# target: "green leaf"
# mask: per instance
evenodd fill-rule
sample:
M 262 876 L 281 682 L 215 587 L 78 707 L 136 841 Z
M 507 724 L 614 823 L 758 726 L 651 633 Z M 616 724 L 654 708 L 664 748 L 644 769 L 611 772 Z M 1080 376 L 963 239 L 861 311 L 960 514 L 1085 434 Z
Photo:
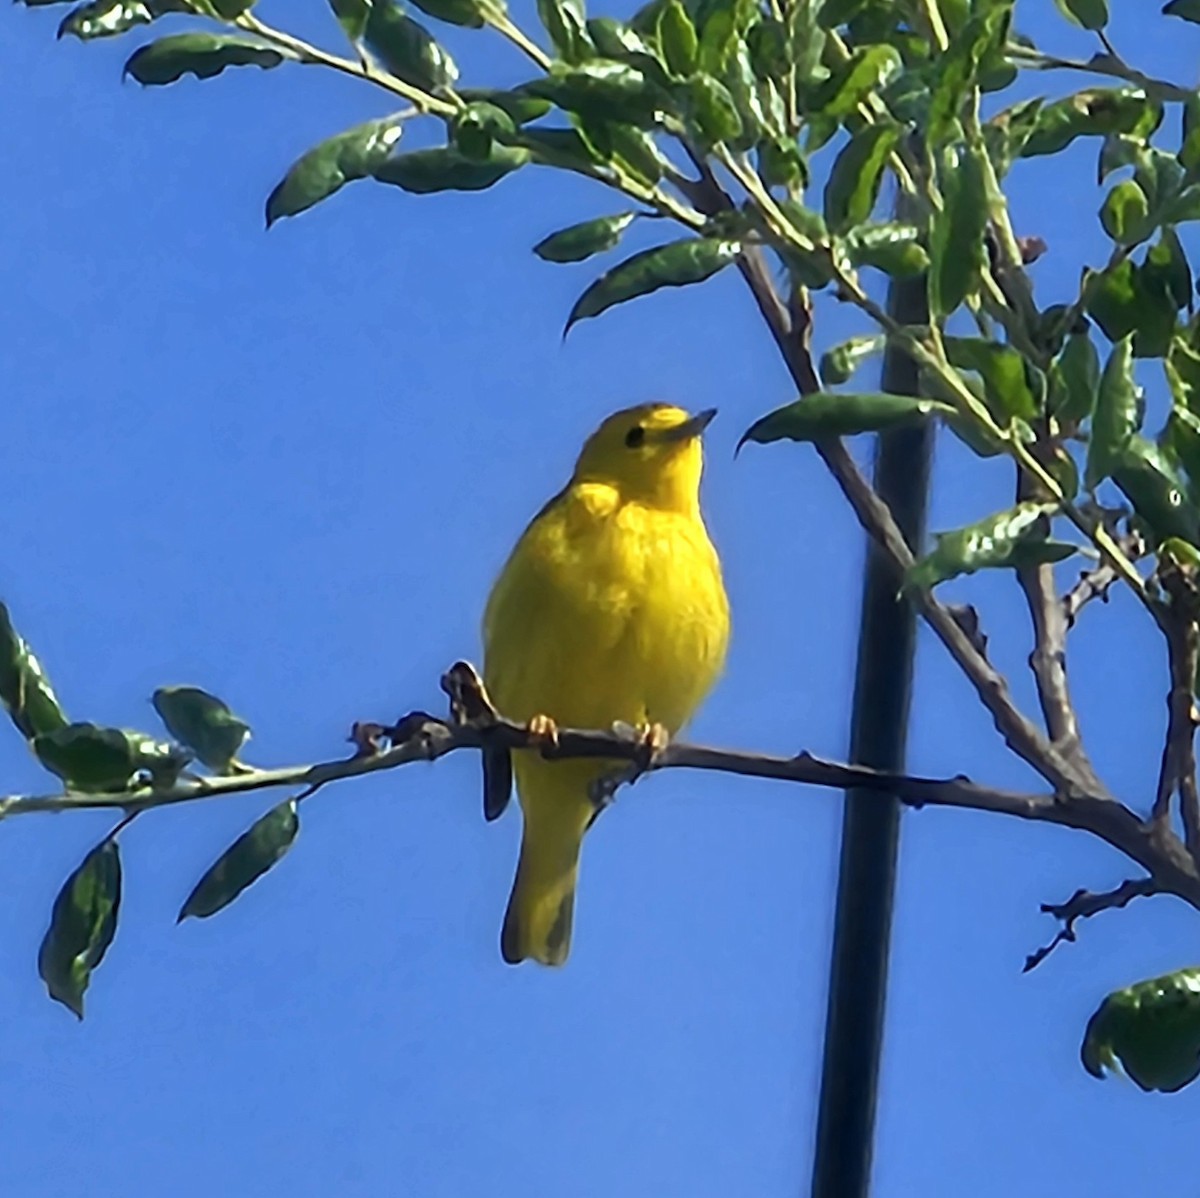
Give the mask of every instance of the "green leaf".
M 363 36 L 366 46 L 391 74 L 415 87 L 432 92 L 452 85 L 458 77 L 458 69 L 453 60 L 424 26 L 407 16 L 390 0 L 375 0 L 369 13 Z
M 881 334 L 855 336 L 835 346 L 823 354 L 820 360 L 819 371 L 822 383 L 826 387 L 846 382 L 864 361 L 883 352 L 886 346 L 886 337 Z
M 642 71 L 622 63 L 609 61 L 595 61 L 574 67 L 553 66 L 545 77 L 525 85 L 531 93 L 549 100 L 562 109 L 598 120 L 623 122 L 645 126 L 652 126 L 669 99 Z
M 201 878 L 181 908 L 176 922 L 189 917 L 206 918 L 222 910 L 284 857 L 295 841 L 299 831 L 298 813 L 296 799 L 289 799 L 279 804 L 261 817 L 226 850 Z
M 581 63 L 594 54 L 595 49 L 586 27 L 585 10 L 581 0 L 537 0 L 537 12 L 557 53 L 566 63 Z
M 482 102 L 475 102 L 460 110 L 452 119 L 450 125 L 454 146 L 465 156 L 473 160 L 487 160 L 491 156 L 494 145 L 498 142 L 503 142 L 515 133 L 516 127 L 509 114 L 497 106 Z
M 793 0 L 786 8 L 788 36 L 789 40 L 788 55 L 795 67 L 797 78 L 804 80 L 817 78 L 827 37 L 825 30 L 820 25 L 818 18 L 822 5 L 822 0 Z
M 200 688 L 189 686 L 160 687 L 152 696 L 153 706 L 169 732 L 182 744 L 188 747 L 203 764 L 218 773 L 231 773 L 237 755 L 250 733 L 250 726 L 235 715 L 224 702 Z
M 171 782 L 185 762 L 173 748 L 141 732 L 100 726 L 87 722 L 69 724 L 35 736 L 32 742 L 33 751 L 44 766 L 63 780 L 70 790 L 89 792 L 112 792 L 128 789 L 133 783 L 136 775 L 145 771 Z
M 1194 181 L 1200 171 L 1200 92 L 1192 92 L 1182 105 L 1183 111 L 1181 148 L 1178 154 L 1178 159 L 1189 181 Z
M 484 6 L 477 0 L 411 0 L 414 6 L 426 15 L 453 25 L 478 29 L 485 25 Z M 494 13 L 502 14 L 506 7 L 502 0 L 489 0 L 489 6 Z
M 1158 282 L 1174 301 L 1177 309 L 1192 307 L 1193 289 L 1193 276 L 1187 257 L 1179 238 L 1173 227 L 1168 226 L 1161 231 L 1159 241 L 1149 248 L 1142 269 L 1142 277 L 1151 282 Z
M 1108 22 L 1109 16 L 1106 0 L 1055 0 L 1056 6 L 1068 20 L 1080 27 L 1090 31 L 1098 31 L 1104 29 Z
M 402 124 L 394 119 L 385 118 L 364 123 L 326 140 L 309 150 L 291 166 L 282 181 L 273 189 L 266 203 L 266 224 L 268 228 L 277 220 L 298 214 L 336 193 L 348 182 L 368 177 L 375 168 L 383 164 L 401 137 Z
M 1135 333 L 1134 356 L 1159 356 L 1158 346 L 1164 336 L 1169 340 L 1175 325 L 1176 311 L 1174 301 L 1163 292 L 1161 298 L 1167 302 L 1158 305 L 1154 292 L 1147 287 L 1141 273 L 1131 260 L 1125 258 L 1116 267 L 1086 275 L 1083 289 L 1088 313 L 1094 318 L 1109 339 L 1115 342 Z
M 678 78 L 686 78 L 696 70 L 698 60 L 699 38 L 693 22 L 681 0 L 667 0 L 660 9 L 658 20 L 658 39 L 667 69 Z
M 851 230 L 842 241 L 842 247 L 852 265 L 874 267 L 893 277 L 912 277 L 925 271 L 929 265 L 929 256 L 920 242 L 920 232 L 915 225 L 895 222 L 865 224 Z
M 690 81 L 689 93 L 689 110 L 704 145 L 708 146 L 736 140 L 743 131 L 741 115 L 730 91 L 716 79 L 706 74 L 699 74 Z
M 957 368 L 978 372 L 982 380 L 988 406 L 1004 425 L 1014 418 L 1033 420 L 1038 413 L 1038 403 L 1031 385 L 1025 359 L 1012 347 L 980 338 L 945 337 L 944 341 L 949 362 Z
M 119 35 L 139 25 L 147 24 L 168 13 L 190 11 L 184 0 L 95 0 L 75 6 L 63 19 L 56 34 L 60 38 L 69 34 L 83 40 Z
M 1153 442 L 1133 434 L 1117 455 L 1112 471 L 1112 478 L 1157 541 L 1173 537 L 1195 542 L 1200 536 L 1200 515 L 1190 500 L 1187 487 L 1174 462 Z
M 1170 0 L 1162 9 L 1163 15 L 1175 16 L 1192 23 L 1200 24 L 1200 0 Z
M 768 187 L 806 187 L 809 181 L 807 162 L 796 143 L 786 138 L 771 138 L 761 142 L 758 147 L 759 173 Z
M 828 118 L 843 118 L 851 113 L 873 93 L 884 87 L 903 68 L 899 52 L 889 45 L 879 44 L 856 50 L 849 60 L 816 89 L 805 105 L 806 111 Z
M 822 391 L 810 394 L 759 419 L 739 438 L 738 449 L 747 442 L 768 443 L 784 439 L 804 442 L 877 431 L 917 422 L 934 414 L 947 414 L 952 410 L 949 406 L 930 399 L 887 393 L 850 393 Z
M 1135 984 L 1109 995 L 1089 1020 L 1081 1048 L 1081 1057 L 1085 1070 L 1094 1077 L 1103 1078 L 1105 1071 L 1120 1069 L 1144 1091 L 1176 1092 L 1200 1076 L 1200 969 L 1186 969 Z
M 1085 473 L 1085 484 L 1090 491 L 1111 474 L 1123 450 L 1140 425 L 1140 393 L 1133 379 L 1131 338 L 1125 337 L 1114 345 L 1101 377 L 1091 429 Z
M 908 571 L 905 586 L 932 587 L 941 582 L 983 569 L 1026 566 L 1063 560 L 1075 551 L 1075 546 L 1045 539 L 1045 520 L 1054 510 L 1052 505 L 1027 502 L 995 514 L 975 524 L 952 532 L 934 534 L 934 550 L 916 562 Z
M 348 39 L 355 43 L 361 39 L 365 31 L 366 23 L 372 7 L 372 0 L 329 0 L 330 6 L 334 14 Z
M 636 216 L 632 211 L 597 218 L 568 227 L 547 237 L 535 246 L 533 252 L 544 260 L 559 263 L 578 262 L 601 252 L 614 248 L 619 242 L 624 231 Z
M 965 148 L 956 156 L 950 156 L 939 174 L 944 198 L 944 209 L 934 220 L 930 238 L 929 302 L 932 315 L 936 318 L 949 317 L 977 288 L 986 261 L 985 232 L 989 213 L 983 169 L 976 154 Z
M 970 19 L 953 40 L 947 52 L 939 56 L 935 63 L 936 73 L 927 122 L 926 139 L 929 146 L 939 147 L 961 134 L 959 116 L 969 92 L 978 83 L 983 61 L 998 57 L 1005 42 L 1012 15 L 1012 4 L 996 4 Z
M 655 184 L 662 178 L 665 167 L 669 162 L 659 150 L 652 136 L 645 131 L 630 125 L 618 124 L 607 124 L 606 131 L 613 159 L 630 174 L 644 182 Z
M 901 129 L 895 125 L 880 123 L 866 126 L 853 136 L 836 157 L 824 190 L 824 214 L 827 225 L 836 232 L 842 232 L 867 220 L 876 204 L 884 168 L 901 135 Z
M 638 253 L 609 270 L 584 291 L 572 309 L 564 329 L 564 336 L 578 321 L 596 316 L 614 306 L 666 287 L 684 286 L 704 281 L 734 261 L 742 249 L 739 241 L 715 238 L 694 238 L 667 244 Z
M 1139 88 L 1115 88 L 1111 89 L 1089 89 L 1045 105 L 1039 110 L 1035 128 L 1022 149 L 1021 157 L 1030 157 L 1057 153 L 1080 136 L 1105 136 L 1111 134 L 1125 134 L 1143 141 L 1162 123 L 1163 107 Z
M 68 720 L 39 661 L 26 642 L 13 627 L 7 607 L 0 602 L 0 700 L 18 731 L 27 739 L 66 727 Z
M 411 152 L 392 157 L 370 172 L 380 182 L 395 185 L 413 194 L 426 194 L 450 190 L 476 191 L 488 188 L 526 163 L 530 157 L 529 150 L 495 146 L 486 160 L 470 159 L 454 149 L 438 148 Z
M 84 1014 L 84 998 L 93 970 L 99 966 L 115 935 L 121 898 L 121 868 L 118 844 L 107 839 L 93 849 L 63 885 L 54 902 L 50 924 L 39 949 L 38 970 L 51 998 L 67 1007 L 81 1020 Z
M 1049 411 L 1066 425 L 1077 425 L 1091 415 L 1098 396 L 1100 381 L 1100 369 L 1098 353 L 1087 332 L 1070 334 L 1061 353 L 1052 365 L 1050 373 Z
M 477 88 L 458 88 L 458 95 L 467 104 L 488 104 L 504 111 L 515 126 L 522 126 L 543 116 L 552 109 L 551 102 L 539 96 L 535 96 L 521 87 L 506 91 L 497 89 Z
M 1003 178 L 1008 172 L 1014 160 L 1020 156 L 1029 140 L 1037 128 L 1040 111 L 1044 103 L 1043 98 L 1038 97 L 1020 102 L 991 118 L 984 126 L 984 135 L 988 151 L 998 178 Z
M 1109 237 L 1120 246 L 1131 246 L 1145 239 L 1153 230 L 1148 200 L 1141 187 L 1133 179 L 1126 179 L 1115 185 L 1107 195 L 1100 211 L 1101 223 Z
M 173 83 L 189 72 L 201 80 L 214 77 L 230 66 L 257 66 L 263 69 L 270 69 L 284 62 L 284 55 L 278 51 L 248 38 L 227 34 L 187 33 L 160 38 L 137 50 L 125 64 L 124 74 L 131 76 L 144 85 L 164 85 Z

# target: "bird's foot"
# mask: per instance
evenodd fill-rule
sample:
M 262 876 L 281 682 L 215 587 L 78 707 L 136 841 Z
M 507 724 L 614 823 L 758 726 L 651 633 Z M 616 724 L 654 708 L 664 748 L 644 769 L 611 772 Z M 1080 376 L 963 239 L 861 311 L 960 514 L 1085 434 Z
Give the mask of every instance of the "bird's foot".
M 452 723 L 460 726 L 466 724 L 490 725 L 495 723 L 498 714 L 489 696 L 479 673 L 469 662 L 459 660 L 442 676 L 441 687 L 449 697 Z
M 530 738 L 530 747 L 541 748 L 556 748 L 558 744 L 558 726 L 551 716 L 541 713 L 531 716 L 526 725 L 526 730 Z
M 622 739 L 633 742 L 636 747 L 634 757 L 620 769 L 595 779 L 590 788 L 590 795 L 598 811 L 612 803 L 620 786 L 632 783 L 654 768 L 660 755 L 667 747 L 670 741 L 670 733 L 664 725 L 654 722 L 635 726 L 623 721 L 615 721 L 612 726 L 614 734 Z

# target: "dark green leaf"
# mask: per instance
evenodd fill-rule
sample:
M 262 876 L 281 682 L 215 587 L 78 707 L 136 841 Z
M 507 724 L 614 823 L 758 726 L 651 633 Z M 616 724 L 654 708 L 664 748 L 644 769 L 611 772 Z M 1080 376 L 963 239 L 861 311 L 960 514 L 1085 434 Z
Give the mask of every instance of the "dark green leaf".
M 1161 11 L 1166 15 L 1175 16 L 1192 23 L 1200 24 L 1200 0 L 1170 0 Z
M 595 48 L 587 31 L 584 6 L 581 0 L 537 0 L 537 11 L 556 51 L 565 62 L 574 64 L 583 62 L 594 54 Z
M 1008 172 L 1013 161 L 1021 155 L 1028 141 L 1036 130 L 1040 111 L 1044 101 L 1041 97 L 1023 101 L 1001 112 L 989 120 L 984 127 L 985 140 L 997 176 L 1002 179 Z
M 373 0 L 329 0 L 330 6 L 348 38 L 353 42 L 359 41 L 363 36 Z
M 1200 969 L 1185 969 L 1136 984 L 1110 994 L 1089 1020 L 1080 1053 L 1084 1068 L 1094 1077 L 1103 1078 L 1105 1070 L 1121 1069 L 1144 1091 L 1176 1092 L 1200 1076 Z
M 402 125 L 393 119 L 385 118 L 364 123 L 318 144 L 295 162 L 269 196 L 266 205 L 266 222 L 268 229 L 277 219 L 298 214 L 334 194 L 348 182 L 368 177 L 375 168 L 385 162 L 401 135 Z
M 1080 136 L 1102 136 L 1119 133 L 1128 135 L 1144 141 L 1161 123 L 1163 112 L 1161 104 L 1150 99 L 1142 89 L 1132 88 L 1090 89 L 1043 106 L 1038 113 L 1036 127 L 1022 149 L 1021 156 L 1026 157 L 1057 153 Z
M 822 27 L 827 30 L 834 29 L 846 24 L 851 20 L 862 10 L 867 7 L 869 0 L 825 0 L 819 9 L 819 20 Z
M 143 771 L 166 776 L 168 781 L 185 764 L 174 749 L 143 733 L 122 729 L 102 727 L 87 722 L 70 724 L 36 736 L 31 743 L 35 753 L 44 766 L 63 780 L 71 790 L 91 792 L 108 792 L 124 790 L 132 786 L 135 775 Z
M 449 190 L 474 191 L 486 189 L 527 162 L 530 156 L 528 150 L 495 146 L 487 160 L 470 159 L 453 149 L 441 148 L 416 151 L 395 156 L 372 170 L 371 174 L 378 181 L 394 185 L 414 194 L 425 194 Z
M 1073 23 L 1085 29 L 1093 31 L 1102 30 L 1107 25 L 1109 17 L 1106 0 L 1055 0 L 1056 5 L 1066 18 Z
M 458 69 L 453 60 L 425 27 L 406 15 L 390 0 L 375 0 L 369 13 L 363 37 L 365 44 L 391 74 L 415 87 L 428 91 L 436 91 L 453 84 L 458 77 Z
M 763 141 L 758 148 L 759 172 L 764 182 L 770 187 L 806 187 L 809 180 L 807 163 L 797 143 L 785 138 L 774 138 Z
M 546 238 L 534 247 L 534 253 L 546 261 L 564 263 L 581 261 L 595 254 L 614 248 L 619 242 L 623 232 L 636 215 L 632 211 L 598 218 L 568 227 Z
M 125 64 L 124 72 L 145 85 L 165 85 L 176 81 L 189 72 L 199 79 L 207 79 L 219 74 L 228 67 L 253 65 L 267 70 L 284 62 L 284 55 L 278 51 L 248 38 L 227 34 L 187 33 L 160 38 L 137 50 Z
M 505 110 L 486 102 L 475 102 L 460 110 L 451 121 L 451 130 L 454 146 L 468 158 L 475 160 L 488 160 L 497 141 L 503 142 L 515 133 L 516 125 Z
M 79 4 L 65 16 L 59 26 L 57 36 L 62 37 L 69 34 L 83 40 L 119 35 L 139 25 L 147 24 L 168 13 L 190 11 L 184 0 L 94 0 L 88 3 Z
M 1134 381 L 1132 365 L 1132 340 L 1127 336 L 1115 344 L 1101 376 L 1095 411 L 1092 421 L 1085 474 L 1086 485 L 1090 491 L 1111 474 L 1127 444 L 1140 425 L 1141 413 L 1140 393 Z
M 873 93 L 884 87 L 889 80 L 901 70 L 902 64 L 899 53 L 891 45 L 879 44 L 854 51 L 850 60 L 816 89 L 805 105 L 807 111 L 829 118 L 842 118 L 850 114 Z
M 950 315 L 976 290 L 987 259 L 984 238 L 989 212 L 983 168 L 976 154 L 965 147 L 957 156 L 951 156 L 939 174 L 944 200 L 944 209 L 934 220 L 930 241 L 929 303 L 932 315 L 937 319 Z
M 38 957 L 38 970 L 51 998 L 65 1005 L 81 1020 L 84 1013 L 84 997 L 93 970 L 99 966 L 115 935 L 121 898 L 121 866 L 118 846 L 115 841 L 106 840 L 92 850 L 64 884 L 54 902 L 50 924 L 41 944 Z
M 599 120 L 623 122 L 647 126 L 654 125 L 659 112 L 666 104 L 667 96 L 640 71 L 622 63 L 607 61 L 594 61 L 575 67 L 554 66 L 544 78 L 526 85 L 531 93 L 549 100 L 564 110 Z
M 1131 436 L 1117 456 L 1112 471 L 1113 480 L 1133 506 L 1135 511 L 1149 529 L 1155 542 L 1174 536 L 1195 543 L 1200 536 L 1200 517 L 1189 498 L 1187 487 L 1174 462 L 1154 443 L 1136 434 Z
M 731 93 L 722 83 L 707 74 L 699 74 L 691 80 L 689 90 L 689 111 L 704 144 L 710 146 L 721 142 L 732 141 L 740 135 L 743 127 L 740 113 Z
M 1178 236 L 1173 227 L 1168 226 L 1161 231 L 1159 241 L 1148 250 L 1142 272 L 1143 277 L 1149 279 L 1160 278 L 1162 286 L 1171 296 L 1177 308 L 1191 308 L 1193 299 L 1193 277 L 1188 259 Z
M 948 406 L 929 399 L 886 393 L 848 393 L 823 391 L 810 394 L 759 419 L 740 438 L 738 448 L 747 442 L 766 443 L 784 439 L 804 442 L 881 430 L 914 423 L 934 414 L 946 414 L 951 410 Z
M 960 135 L 959 114 L 970 91 L 978 83 L 982 62 L 998 55 L 1005 41 L 1012 15 L 1010 4 L 996 4 L 970 19 L 952 42 L 948 50 L 937 58 L 935 80 L 929 111 L 926 133 L 927 144 L 938 147 Z
M 868 266 L 876 268 L 893 277 L 910 277 L 920 274 L 929 267 L 929 257 L 920 241 L 920 231 L 913 225 L 893 222 L 860 225 L 848 233 L 841 244 L 853 266 Z
M 1087 332 L 1069 334 L 1063 350 L 1051 367 L 1049 409 L 1064 425 L 1075 426 L 1090 416 L 1097 399 L 1100 382 L 1100 369 L 1098 353 Z
M 200 688 L 188 686 L 160 687 L 152 696 L 153 706 L 169 732 L 182 744 L 191 749 L 202 763 L 218 773 L 229 773 L 250 731 L 249 725 L 235 715 L 224 702 Z
M 25 641 L 14 629 L 6 606 L 0 602 L 0 699 L 17 729 L 28 739 L 63 728 L 68 722 L 42 666 Z
M 746 43 L 755 77 L 762 82 L 783 80 L 790 68 L 790 46 L 787 28 L 783 22 L 771 17 L 763 17 L 747 31 Z
M 229 847 L 201 878 L 181 908 L 176 922 L 189 917 L 207 918 L 224 908 L 283 858 L 294 843 L 299 831 L 297 804 L 293 798 L 278 805 L 259 819 Z
M 822 6 L 822 0 L 793 0 L 786 6 L 789 45 L 788 54 L 794 65 L 798 80 L 817 79 L 827 35 L 817 20 Z
M 1086 275 L 1084 286 L 1087 310 L 1110 340 L 1117 341 L 1134 333 L 1133 351 L 1135 357 L 1161 357 L 1166 351 L 1177 324 L 1177 303 L 1172 291 L 1172 277 L 1151 263 L 1149 268 L 1136 265 L 1126 258 L 1113 269 Z
M 626 172 L 643 181 L 652 184 L 657 183 L 663 176 L 664 166 L 667 162 L 649 133 L 633 126 L 620 124 L 608 124 L 606 131 L 613 158 Z
M 1075 546 L 1045 539 L 1046 517 L 1054 510 L 1050 504 L 1022 503 L 970 526 L 952 532 L 935 534 L 935 549 L 909 568 L 905 585 L 926 587 L 982 569 L 1025 566 L 1060 561 L 1075 552 Z
M 544 98 L 528 93 L 522 86 L 508 91 L 482 88 L 476 89 L 468 88 L 458 89 L 458 95 L 466 104 L 484 103 L 499 108 L 506 113 L 515 125 L 521 126 L 538 119 L 550 111 L 552 104 Z
M 1178 159 L 1189 180 L 1194 182 L 1200 170 L 1200 92 L 1192 92 L 1183 104 L 1182 139 Z
M 877 200 L 884 168 L 901 135 L 900 127 L 888 124 L 878 123 L 866 126 L 854 135 L 838 155 L 832 167 L 824 192 L 824 214 L 827 225 L 837 233 L 868 220 Z
M 775 129 L 781 129 L 785 123 L 770 117 L 763 103 L 763 96 L 766 90 L 755 77 L 746 45 L 739 39 L 734 40 L 720 81 L 730 97 L 740 119 L 741 131 L 725 139 L 738 151 L 746 151 L 753 147 L 773 125 Z M 797 156 L 800 149 L 796 146 Z M 771 138 L 778 141 L 783 138 Z
M 484 7 L 478 0 L 412 0 L 413 5 L 426 15 L 453 25 L 471 28 L 480 28 L 485 24 Z M 505 6 L 502 0 L 490 0 L 491 9 L 498 13 L 504 13 Z
M 1001 424 L 1006 424 L 1015 417 L 1030 421 L 1038 414 L 1038 405 L 1024 359 L 1013 347 L 980 338 L 945 337 L 944 341 L 949 361 L 954 367 L 977 372 L 981 377 L 988 406 Z
M 1170 414 L 1163 436 L 1164 445 L 1170 459 L 1179 462 L 1191 483 L 1192 495 L 1200 494 L 1200 417 L 1186 407 L 1176 405 Z
M 1161 218 L 1164 223 L 1172 224 L 1200 220 L 1200 184 L 1192 184 L 1171 200 L 1165 205 Z
M 734 261 L 742 248 L 738 241 L 714 238 L 695 238 L 671 243 L 641 252 L 612 268 L 586 289 L 572 309 L 564 329 L 564 335 L 580 320 L 596 316 L 616 305 L 667 287 L 684 286 L 704 281 Z
M 678 78 L 687 78 L 697 68 L 699 39 L 691 18 L 681 0 L 667 0 L 660 9 L 658 21 L 658 39 L 667 69 Z
M 847 381 L 864 361 L 871 357 L 882 353 L 886 345 L 886 337 L 882 334 L 856 336 L 837 345 L 823 354 L 820 360 L 819 372 L 823 386 L 839 385 Z
M 1109 237 L 1120 246 L 1131 246 L 1145 239 L 1153 229 L 1147 197 L 1140 186 L 1133 179 L 1126 179 L 1115 185 L 1106 196 L 1100 212 L 1101 223 Z

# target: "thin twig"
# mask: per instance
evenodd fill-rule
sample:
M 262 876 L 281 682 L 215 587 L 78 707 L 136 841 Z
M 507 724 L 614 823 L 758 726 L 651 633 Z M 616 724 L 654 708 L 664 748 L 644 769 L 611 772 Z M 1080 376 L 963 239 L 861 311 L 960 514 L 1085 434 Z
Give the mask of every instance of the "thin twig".
M 1062 904 L 1042 904 L 1041 910 L 1061 921 L 1063 925 L 1051 941 L 1028 956 L 1022 972 L 1028 972 L 1038 966 L 1060 943 L 1076 941 L 1075 925 L 1078 920 L 1089 918 L 1103 911 L 1124 907 L 1135 898 L 1161 893 L 1153 878 L 1127 880 L 1113 890 L 1106 892 L 1096 892 L 1080 889 Z

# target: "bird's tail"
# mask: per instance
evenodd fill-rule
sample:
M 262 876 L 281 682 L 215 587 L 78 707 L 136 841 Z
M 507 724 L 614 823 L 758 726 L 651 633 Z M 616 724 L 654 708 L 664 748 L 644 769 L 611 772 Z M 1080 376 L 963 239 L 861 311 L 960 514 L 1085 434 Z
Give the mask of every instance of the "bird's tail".
M 520 858 L 501 933 L 501 948 L 504 961 L 515 964 L 529 957 L 545 965 L 563 965 L 569 953 L 579 856 L 583 837 L 596 812 L 588 793 L 588 784 L 600 771 L 595 762 L 548 762 L 523 752 L 514 755 L 514 765 L 524 819 Z

